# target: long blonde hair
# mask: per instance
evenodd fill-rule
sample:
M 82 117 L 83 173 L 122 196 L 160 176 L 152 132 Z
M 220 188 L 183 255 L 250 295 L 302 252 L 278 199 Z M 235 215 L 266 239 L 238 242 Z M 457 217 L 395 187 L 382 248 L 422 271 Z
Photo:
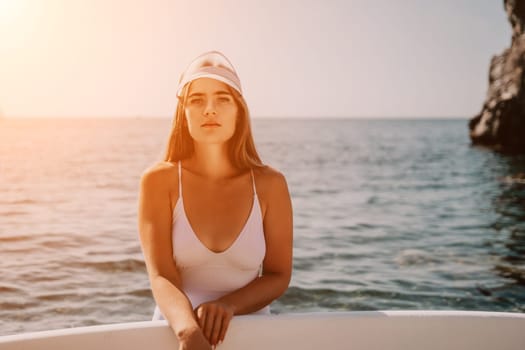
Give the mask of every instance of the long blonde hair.
M 234 165 L 239 169 L 245 169 L 264 166 L 257 152 L 251 130 L 249 110 L 245 100 L 239 92 L 227 85 L 226 85 L 238 108 L 235 130 L 234 134 L 228 142 L 230 159 Z M 165 156 L 164 160 L 170 162 L 174 163 L 187 158 L 193 154 L 194 150 L 193 140 L 189 132 L 184 111 L 191 82 L 185 85 L 179 97 Z

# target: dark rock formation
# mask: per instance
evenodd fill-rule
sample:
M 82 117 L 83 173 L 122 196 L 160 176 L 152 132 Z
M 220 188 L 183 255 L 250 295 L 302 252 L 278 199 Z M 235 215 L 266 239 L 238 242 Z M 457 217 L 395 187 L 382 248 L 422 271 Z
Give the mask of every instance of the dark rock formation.
M 486 146 L 505 153 L 525 153 L 525 0 L 504 0 L 504 6 L 513 30 L 511 46 L 500 55 L 493 57 L 490 64 L 488 93 L 481 112 L 469 121 L 471 143 Z

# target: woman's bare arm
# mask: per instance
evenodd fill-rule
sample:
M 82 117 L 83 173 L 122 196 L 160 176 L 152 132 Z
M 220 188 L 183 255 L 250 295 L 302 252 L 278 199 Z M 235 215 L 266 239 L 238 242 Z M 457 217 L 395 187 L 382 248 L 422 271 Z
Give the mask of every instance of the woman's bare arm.
M 152 291 L 158 306 L 170 325 L 179 340 L 182 341 L 196 333 L 202 333 L 200 329 L 190 302 L 181 289 L 181 279 L 172 256 L 171 226 L 172 218 L 170 201 L 169 174 L 170 170 L 168 165 L 161 163 L 144 172 L 141 179 L 140 188 L 138 217 L 139 233 Z

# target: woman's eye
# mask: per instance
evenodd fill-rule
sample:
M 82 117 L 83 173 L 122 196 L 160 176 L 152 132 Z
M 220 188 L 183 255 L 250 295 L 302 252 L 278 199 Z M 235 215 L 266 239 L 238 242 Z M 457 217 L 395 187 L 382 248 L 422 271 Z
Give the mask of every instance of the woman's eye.
M 219 101 L 222 102 L 229 102 L 230 100 L 231 99 L 224 97 L 219 98 Z
M 190 103 L 193 104 L 198 104 L 202 102 L 202 99 L 198 98 L 200 99 L 194 99 L 190 100 Z

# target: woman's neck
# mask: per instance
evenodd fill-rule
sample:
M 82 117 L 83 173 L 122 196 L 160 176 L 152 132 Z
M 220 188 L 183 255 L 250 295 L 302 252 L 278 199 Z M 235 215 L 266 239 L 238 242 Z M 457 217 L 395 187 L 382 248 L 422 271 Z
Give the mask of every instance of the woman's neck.
M 227 144 L 207 144 L 205 145 L 194 143 L 194 153 L 187 161 L 187 166 L 189 170 L 198 174 L 199 175 L 212 179 L 222 179 L 228 177 L 230 177 L 236 173 L 236 170 L 231 161 L 228 154 Z

